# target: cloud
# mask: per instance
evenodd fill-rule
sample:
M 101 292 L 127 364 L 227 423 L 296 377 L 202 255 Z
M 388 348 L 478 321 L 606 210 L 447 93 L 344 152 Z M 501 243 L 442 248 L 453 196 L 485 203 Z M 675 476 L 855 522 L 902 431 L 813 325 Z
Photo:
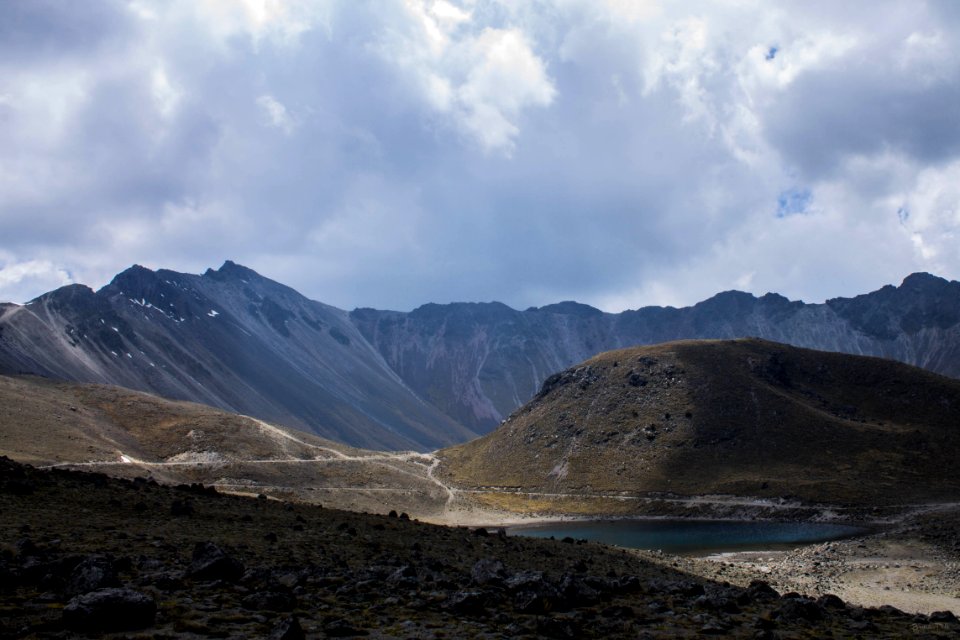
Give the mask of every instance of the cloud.
M 410 308 L 427 301 L 500 299 L 519 308 L 573 298 L 614 310 L 658 302 L 685 304 L 732 286 L 814 300 L 860 292 L 922 269 L 960 278 L 956 247 L 960 144 L 959 15 L 952 3 L 850 2 L 640 2 L 577 0 L 519 3 L 502 0 L 393 0 L 371 3 L 336 0 L 196 0 L 66 3 L 40 1 L 0 3 L 0 205 L 5 270 L 29 263 L 37 274 L 0 280 L 0 298 L 31 298 L 68 277 L 97 286 L 131 263 L 193 271 L 233 258 L 333 305 Z
M 408 23 L 404 32 L 391 31 L 377 46 L 384 57 L 419 84 L 424 103 L 477 143 L 483 151 L 510 154 L 520 132 L 519 121 L 525 110 L 549 106 L 556 94 L 542 59 L 537 56 L 522 29 L 475 25 L 471 13 L 448 2 L 419 2 L 406 3 Z
M 458 117 L 462 126 L 478 140 L 483 148 L 489 150 L 498 149 L 511 150 L 519 131 L 516 121 L 526 107 L 548 107 L 556 93 L 546 74 L 543 63 L 531 50 L 522 32 L 515 29 L 501 30 L 487 28 L 475 39 L 468 43 L 475 61 L 457 92 L 459 107 Z
M 69 272 L 49 261 L 32 260 L 24 262 L 4 262 L 0 268 L 0 290 L 9 292 L 7 300 L 19 303 L 23 303 L 36 296 L 32 293 L 38 290 L 47 291 L 73 282 Z
M 269 95 L 265 94 L 257 98 L 257 103 L 264 111 L 270 125 L 279 129 L 289 136 L 295 128 L 295 121 L 288 112 L 285 106 Z
M 921 172 L 912 190 L 906 194 L 898 211 L 901 223 L 909 233 L 920 259 L 931 265 L 932 269 L 939 272 L 950 270 L 960 258 L 960 160 L 943 167 L 931 167 Z

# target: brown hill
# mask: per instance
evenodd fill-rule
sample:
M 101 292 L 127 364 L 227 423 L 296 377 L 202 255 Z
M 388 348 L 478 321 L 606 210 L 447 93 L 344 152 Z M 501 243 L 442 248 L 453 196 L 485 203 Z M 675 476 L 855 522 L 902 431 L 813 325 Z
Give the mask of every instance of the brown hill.
M 806 501 L 866 505 L 955 500 L 960 493 L 960 475 L 956 471 L 956 455 L 960 448 L 960 382 L 893 361 L 800 349 L 756 339 L 727 341 L 688 341 L 606 352 L 548 379 L 537 396 L 488 436 L 441 452 L 444 473 L 461 488 L 582 496 L 634 496 L 659 493 L 686 495 L 723 494 L 769 498 L 792 496 Z
M 271 495 L 351 509 L 384 512 L 394 509 L 425 515 L 442 510 L 448 494 L 428 473 L 434 458 L 413 452 L 387 453 L 355 449 L 308 434 L 195 403 L 166 400 L 149 394 L 111 386 L 57 382 L 41 378 L 0 376 L 0 454 L 39 466 L 66 466 L 130 478 L 144 476 L 168 483 L 202 483 L 232 492 Z

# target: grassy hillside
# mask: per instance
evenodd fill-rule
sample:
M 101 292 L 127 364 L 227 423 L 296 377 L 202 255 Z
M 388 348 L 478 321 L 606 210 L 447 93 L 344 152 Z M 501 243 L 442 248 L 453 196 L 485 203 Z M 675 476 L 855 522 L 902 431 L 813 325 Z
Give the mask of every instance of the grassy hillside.
M 955 459 L 960 447 L 960 382 L 892 361 L 801 349 L 755 339 L 727 341 L 687 341 L 606 352 L 548 379 L 539 394 L 488 436 L 441 452 L 445 475 L 462 487 L 496 487 L 533 492 L 585 494 L 728 494 L 774 498 L 788 496 L 808 501 L 871 505 L 956 499 L 960 492 L 960 475 L 955 473 Z
M 27 462 L 45 464 L 69 462 L 118 460 L 122 454 L 152 462 L 164 462 L 179 455 L 185 460 L 191 453 L 216 452 L 221 459 L 272 458 L 313 455 L 310 445 L 334 448 L 341 451 L 358 451 L 315 436 L 285 428 L 263 429 L 259 421 L 192 402 L 171 401 L 148 394 L 113 386 L 57 382 L 41 378 L 0 376 L 0 453 Z
M 71 466 L 129 478 L 143 476 L 167 483 L 204 483 L 228 491 L 291 498 L 345 508 L 386 513 L 393 509 L 426 515 L 441 510 L 447 495 L 426 473 L 433 458 L 413 453 L 393 454 L 356 449 L 295 430 L 277 426 L 196 403 L 170 401 L 152 395 L 112 386 L 57 382 L 41 378 L 0 376 L 0 454 L 30 464 Z

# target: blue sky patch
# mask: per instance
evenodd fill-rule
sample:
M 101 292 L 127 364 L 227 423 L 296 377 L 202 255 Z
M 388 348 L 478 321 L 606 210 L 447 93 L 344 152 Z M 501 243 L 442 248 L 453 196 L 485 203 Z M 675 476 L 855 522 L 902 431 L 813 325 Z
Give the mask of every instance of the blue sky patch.
M 769 61 L 773 60 L 776 56 L 779 50 L 778 46 L 771 46 L 765 56 L 765 60 Z
M 780 218 L 786 217 L 792 215 L 805 213 L 812 200 L 812 191 L 808 188 L 793 188 L 782 192 L 778 198 L 776 216 Z

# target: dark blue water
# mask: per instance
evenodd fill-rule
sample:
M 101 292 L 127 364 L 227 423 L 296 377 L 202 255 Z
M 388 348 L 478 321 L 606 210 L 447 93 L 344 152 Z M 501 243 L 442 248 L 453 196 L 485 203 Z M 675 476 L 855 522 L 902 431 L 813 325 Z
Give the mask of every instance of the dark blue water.
M 511 527 L 508 532 L 514 535 L 561 539 L 565 537 L 590 540 L 623 547 L 658 550 L 678 554 L 687 554 L 742 550 L 766 550 L 792 548 L 796 546 L 853 536 L 865 532 L 864 528 L 839 524 L 752 521 L 654 520 L 615 520 L 611 521 L 591 521 L 559 522 Z

